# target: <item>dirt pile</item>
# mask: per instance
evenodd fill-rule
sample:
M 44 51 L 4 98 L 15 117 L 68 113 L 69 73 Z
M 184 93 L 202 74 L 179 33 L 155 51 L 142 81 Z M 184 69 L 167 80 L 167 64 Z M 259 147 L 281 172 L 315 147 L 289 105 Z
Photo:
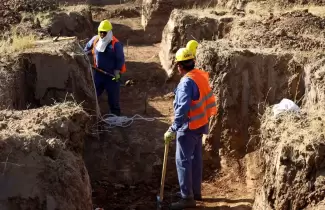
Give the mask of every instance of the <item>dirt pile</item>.
M 49 40 L 45 43 L 46 39 L 43 44 L 39 44 L 33 48 L 20 53 L 13 53 L 9 56 L 3 56 L 0 65 L 0 80 L 2 81 L 0 85 L 0 108 L 22 109 L 39 107 L 45 105 L 50 105 L 56 102 L 62 102 L 68 100 L 72 100 L 83 104 L 87 109 L 95 110 L 95 101 L 92 81 L 88 66 L 84 56 L 76 41 L 61 41 L 54 43 Z
M 93 18 L 97 20 L 101 20 L 105 18 L 113 19 L 114 18 L 119 19 L 136 18 L 138 18 L 133 20 L 137 22 L 140 20 L 138 19 L 141 15 L 141 6 L 138 4 L 133 3 L 135 4 L 127 3 L 129 4 L 124 4 L 122 8 L 120 5 L 112 5 L 104 7 L 94 6 L 92 8 L 92 12 Z
M 262 155 L 265 159 L 266 167 L 263 185 L 259 191 L 255 200 L 254 209 L 303 209 L 317 204 L 325 198 L 324 180 L 325 166 L 325 161 L 324 126 L 325 113 L 322 105 L 307 106 L 300 114 L 286 113 L 276 119 L 269 108 L 262 118 L 261 131 L 261 151 Z
M 6 210 L 13 209 L 20 209 L 24 210 L 33 209 L 80 209 L 88 210 L 92 208 L 91 193 L 91 188 L 87 170 L 84 165 L 81 153 L 83 146 L 83 141 L 89 122 L 89 116 L 85 113 L 81 107 L 73 103 L 56 104 L 51 107 L 43 107 L 38 109 L 22 111 L 14 111 L 8 110 L 0 111 L 0 179 L 0 209 Z
M 139 17 L 142 15 L 140 14 L 141 8 L 137 6 L 133 7 L 130 7 L 120 8 L 109 13 L 108 18 L 112 18 L 116 17 L 123 18 L 132 18 Z
M 112 5 L 128 3 L 129 2 L 140 3 L 141 0 L 108 0 L 110 1 L 104 0 L 85 0 L 88 4 L 100 6 L 108 5 Z M 81 0 L 61 0 L 63 1 L 74 2 L 79 1 Z
M 215 42 L 211 41 L 202 43 L 198 49 L 197 62 L 197 67 L 204 69 L 210 73 L 211 84 L 214 92 L 217 98 L 217 104 L 219 111 L 219 117 L 212 120 L 210 135 L 207 139 L 207 150 L 213 153 L 217 153 L 220 143 L 222 148 L 221 155 L 225 154 L 229 154 L 236 157 L 242 157 L 248 152 L 254 150 L 259 141 L 258 130 L 260 126 L 258 117 L 262 112 L 265 103 L 269 103 L 273 104 L 279 102 L 283 97 L 300 99 L 304 93 L 304 88 L 302 74 L 304 73 L 302 65 L 295 58 L 292 54 L 280 53 L 276 53 L 266 50 L 258 50 L 250 51 L 246 49 L 234 48 L 227 43 L 222 41 Z
M 198 41 L 204 40 L 214 40 L 218 35 L 217 31 L 222 31 L 223 24 L 219 24 L 219 21 L 215 19 L 207 17 L 202 17 L 196 14 L 190 12 L 179 10 L 173 10 L 173 11 L 167 24 L 164 29 L 162 36 L 161 48 L 160 55 L 159 53 L 161 63 L 163 67 L 166 71 L 168 76 L 171 76 L 176 70 L 174 59 L 175 54 L 177 50 L 181 47 L 185 47 L 187 42 L 190 40 L 195 39 Z
M 53 10 L 57 9 L 59 5 L 57 1 L 55 0 L 3 0 L 2 2 L 4 6 L 5 5 L 9 6 L 12 10 L 22 12 L 20 11 L 29 12 L 35 12 L 40 11 Z
M 15 8 L 11 5 L 4 5 L 0 6 L 0 14 L 2 14 L 0 18 L 0 28 L 4 29 L 0 33 L 5 35 L 3 37 L 11 37 L 13 32 L 24 35 L 33 34 L 41 38 L 48 36 L 56 36 L 60 34 L 62 36 L 76 36 L 81 39 L 89 38 L 92 34 L 93 28 L 93 22 L 91 12 L 89 7 L 84 5 L 66 6 L 62 9 L 58 7 L 46 7 L 47 3 L 42 2 L 33 1 L 33 5 L 29 5 L 28 1 L 26 5 L 22 3 L 16 3 L 22 7 Z M 45 9 L 33 8 L 35 7 L 34 3 L 38 3 Z
M 236 21 L 233 26 L 233 30 L 230 31 L 228 39 L 234 44 L 241 47 L 276 48 L 279 50 L 291 50 L 291 49 L 303 51 L 312 51 L 324 49 L 325 43 L 323 37 L 325 37 L 324 29 L 325 27 L 325 19 L 314 15 L 305 10 L 306 11 L 295 11 L 282 14 L 278 16 L 270 13 L 269 17 L 265 17 L 261 20 L 253 18 L 248 18 Z
M 287 1 L 279 0 L 265 0 L 261 1 L 257 0 L 219 0 L 218 2 L 218 6 L 224 7 L 233 10 L 241 10 L 245 9 L 248 4 L 251 3 L 256 3 L 264 6 L 270 8 L 278 9 L 279 7 L 282 8 L 291 8 L 295 6 L 313 5 L 317 5 L 317 6 L 321 5 L 325 5 L 325 4 L 324 0 L 285 0 Z
M 89 6 L 72 6 L 70 7 L 66 7 L 65 10 L 57 12 L 53 12 L 46 14 L 42 17 L 43 21 L 41 21 L 41 25 L 46 28 L 48 32 L 51 36 L 55 36 L 59 35 L 64 36 L 76 36 L 81 39 L 85 39 L 93 36 L 93 24 L 92 15 Z
M 176 1 L 170 0 L 145 0 L 142 4 L 142 24 L 148 36 L 157 42 L 161 41 L 162 36 L 161 32 L 167 23 L 170 15 L 173 9 L 189 8 L 196 7 L 202 7 L 214 6 L 217 2 L 213 0 L 180 0 Z
M 20 22 L 21 18 L 21 14 L 20 16 L 19 12 L 15 11 L 8 6 L 8 5 L 1 4 L 0 7 L 0 31 L 5 31 L 9 29 L 12 24 L 16 24 Z

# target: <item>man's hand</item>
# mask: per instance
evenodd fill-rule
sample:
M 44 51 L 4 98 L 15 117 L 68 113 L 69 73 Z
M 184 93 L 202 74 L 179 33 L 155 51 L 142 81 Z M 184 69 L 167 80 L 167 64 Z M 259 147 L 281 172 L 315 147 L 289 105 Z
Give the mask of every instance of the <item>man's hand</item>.
M 121 76 L 120 75 L 120 70 L 114 70 L 114 75 L 115 77 L 111 80 L 116 80 L 114 81 L 118 82 Z
M 165 144 L 167 144 L 176 139 L 176 133 L 170 129 L 164 134 L 164 138 Z

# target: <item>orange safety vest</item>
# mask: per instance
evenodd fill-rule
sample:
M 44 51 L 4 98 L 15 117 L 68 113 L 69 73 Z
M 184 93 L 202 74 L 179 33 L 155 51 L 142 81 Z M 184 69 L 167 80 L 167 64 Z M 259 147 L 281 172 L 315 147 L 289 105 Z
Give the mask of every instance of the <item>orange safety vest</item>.
M 95 52 L 96 44 L 97 44 L 99 40 L 99 36 L 96 36 L 98 37 L 94 40 L 93 45 L 92 51 L 94 62 L 94 66 L 97 67 L 96 64 L 97 63 L 96 60 L 96 56 Z M 114 47 L 117 42 L 119 42 L 119 40 L 113 36 L 112 43 L 113 51 L 114 49 Z M 121 71 L 119 72 L 124 73 L 126 72 L 126 64 L 124 63 L 122 67 L 123 68 L 119 70 Z
M 190 110 L 188 114 L 189 120 L 189 129 L 192 130 L 199 128 L 203 126 L 209 122 L 209 118 L 212 116 L 217 114 L 216 100 L 212 90 L 209 84 L 209 76 L 207 72 L 197 69 L 193 69 L 193 70 L 189 72 L 184 76 L 190 78 L 195 82 L 198 87 L 200 95 L 200 96 L 199 100 L 193 101 L 192 101 L 190 106 Z

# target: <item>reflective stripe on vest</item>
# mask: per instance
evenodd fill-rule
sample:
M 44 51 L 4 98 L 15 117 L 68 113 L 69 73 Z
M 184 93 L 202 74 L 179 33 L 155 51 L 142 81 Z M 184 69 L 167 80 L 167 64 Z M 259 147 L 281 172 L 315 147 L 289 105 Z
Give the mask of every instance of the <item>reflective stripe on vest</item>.
M 207 100 L 212 96 L 213 96 L 213 91 L 211 90 L 207 95 L 202 98 L 202 100 L 201 100 L 196 104 L 190 107 L 192 108 L 189 108 L 193 111 L 197 109 L 198 108 L 203 105 L 203 103 Z
M 216 103 L 214 102 L 215 103 L 208 104 L 205 108 L 204 110 L 205 112 L 197 115 L 196 116 L 192 116 L 189 120 L 190 122 L 203 118 L 206 114 L 206 112 L 207 110 L 211 108 L 216 107 Z
M 188 114 L 189 120 L 189 126 L 190 130 L 193 130 L 201 127 L 208 123 L 210 117 L 217 114 L 216 102 L 215 97 L 212 90 L 209 85 L 209 77 L 207 72 L 198 69 L 194 69 L 186 74 L 185 76 L 190 78 L 195 82 L 198 87 L 200 95 L 200 96 L 199 100 L 191 102 L 190 110 Z
M 96 64 L 97 64 L 96 57 L 95 49 L 97 44 L 99 40 L 99 36 L 97 36 L 93 43 L 92 54 L 93 54 L 94 66 L 97 67 Z M 117 42 L 119 42 L 119 41 L 114 35 L 112 41 L 112 47 L 114 51 L 114 47 Z M 126 66 L 125 62 L 122 66 L 122 68 L 120 70 L 121 73 L 125 73 L 126 71 Z

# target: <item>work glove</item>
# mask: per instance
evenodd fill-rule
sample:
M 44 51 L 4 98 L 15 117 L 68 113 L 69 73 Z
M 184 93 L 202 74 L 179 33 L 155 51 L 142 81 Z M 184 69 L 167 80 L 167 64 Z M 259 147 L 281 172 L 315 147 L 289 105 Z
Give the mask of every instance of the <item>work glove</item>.
M 111 80 L 116 80 L 114 81 L 118 82 L 121 76 L 120 75 L 120 70 L 114 70 L 114 78 Z
M 170 129 L 169 129 L 165 132 L 164 137 L 165 144 L 168 144 L 172 141 L 176 139 L 176 133 Z

